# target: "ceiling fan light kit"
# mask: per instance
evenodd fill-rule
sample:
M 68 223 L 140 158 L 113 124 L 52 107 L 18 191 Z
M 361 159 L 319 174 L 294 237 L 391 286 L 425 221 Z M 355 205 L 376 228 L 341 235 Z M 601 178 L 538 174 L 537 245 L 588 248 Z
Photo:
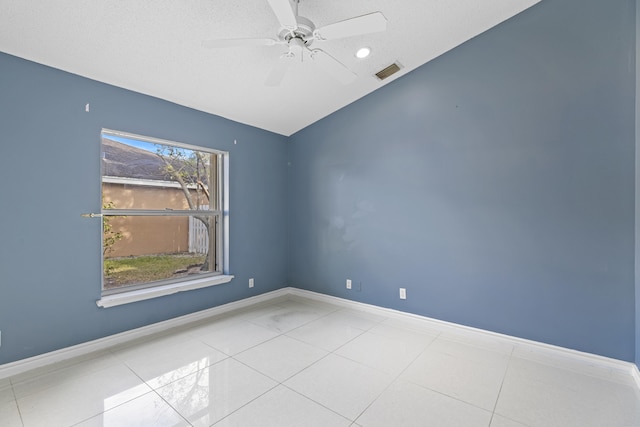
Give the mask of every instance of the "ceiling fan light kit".
M 323 50 L 310 47 L 313 43 L 384 31 L 386 30 L 387 20 L 381 12 L 375 12 L 355 17 L 316 28 L 315 24 L 309 19 L 298 15 L 298 6 L 299 0 L 267 0 L 281 26 L 277 33 L 277 39 L 262 38 L 256 39 L 221 39 L 204 41 L 203 46 L 210 48 L 252 47 L 261 46 L 286 45 L 288 50 L 282 54 L 267 77 L 265 84 L 269 86 L 279 86 L 292 62 L 292 59 L 303 61 L 306 56 L 326 73 L 344 85 L 351 83 L 357 78 L 356 74 L 341 62 Z

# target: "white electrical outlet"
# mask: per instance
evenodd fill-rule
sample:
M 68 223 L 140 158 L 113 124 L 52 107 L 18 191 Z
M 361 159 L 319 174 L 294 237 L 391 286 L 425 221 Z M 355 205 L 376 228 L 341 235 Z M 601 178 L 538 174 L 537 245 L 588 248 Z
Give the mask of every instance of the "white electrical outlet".
M 254 278 L 250 278 L 249 281 L 249 288 L 253 288 L 254 286 Z
M 352 289 L 352 281 L 351 279 L 347 279 L 346 282 L 346 288 L 348 289 Z
M 406 290 L 405 288 L 401 288 L 400 287 L 399 292 L 400 299 L 405 299 L 407 298 L 406 294 Z

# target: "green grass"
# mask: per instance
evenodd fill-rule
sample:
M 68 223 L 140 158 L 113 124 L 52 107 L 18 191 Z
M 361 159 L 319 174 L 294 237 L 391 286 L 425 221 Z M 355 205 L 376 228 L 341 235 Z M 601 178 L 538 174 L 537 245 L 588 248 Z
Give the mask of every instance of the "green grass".
M 173 255 L 157 255 L 119 258 L 105 259 L 104 264 L 105 273 L 104 274 L 105 282 L 104 286 L 106 289 L 135 284 L 144 283 L 178 277 L 187 273 L 175 274 L 176 271 L 186 269 L 191 266 L 204 264 L 205 259 L 205 255 L 181 254 L 175 254 Z

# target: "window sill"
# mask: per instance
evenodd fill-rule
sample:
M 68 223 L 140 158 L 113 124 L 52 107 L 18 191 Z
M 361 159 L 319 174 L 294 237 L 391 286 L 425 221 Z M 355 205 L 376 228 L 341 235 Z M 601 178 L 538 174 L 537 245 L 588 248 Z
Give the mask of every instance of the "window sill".
M 176 283 L 144 289 L 137 290 L 104 296 L 95 303 L 100 307 L 106 308 L 159 297 L 174 294 L 180 292 L 198 289 L 213 286 L 230 282 L 235 277 L 231 275 L 216 276 Z

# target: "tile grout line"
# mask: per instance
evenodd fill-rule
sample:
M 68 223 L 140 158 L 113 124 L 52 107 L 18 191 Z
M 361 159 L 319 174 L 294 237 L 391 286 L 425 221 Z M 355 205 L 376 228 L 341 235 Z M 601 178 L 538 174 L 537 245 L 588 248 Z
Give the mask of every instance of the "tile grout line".
M 279 386 L 281 386 L 324 408 L 341 417 L 351 421 L 353 421 L 332 409 L 293 389 L 284 383 L 285 382 L 308 369 L 327 357 L 333 353 L 313 345 L 296 339 L 285 334 L 305 325 L 301 325 L 295 328 L 290 331 L 281 333 L 278 335 L 268 340 L 254 346 L 237 354 L 240 354 L 253 348 L 282 336 L 285 336 L 318 349 L 325 351 L 326 354 L 301 370 L 291 375 L 284 380 L 280 381 L 262 372 L 240 360 L 235 358 L 234 356 L 228 356 L 238 362 L 258 373 L 276 382 L 276 385 L 250 401 L 240 407 L 220 420 L 215 422 L 216 424 L 246 406 L 260 397 L 272 391 Z M 315 319 L 317 320 L 325 316 Z
M 311 398 L 291 388 L 287 385 L 283 383 L 279 384 L 286 388 L 292 392 L 293 392 L 307 400 L 314 403 L 327 410 L 343 418 L 352 424 L 356 421 L 351 420 L 347 417 L 339 413 L 333 409 L 319 402 L 318 402 Z
M 347 341 L 332 351 L 327 351 L 327 350 L 312 344 L 307 343 L 294 337 L 288 336 L 287 334 L 310 323 L 324 318 L 342 309 L 339 308 L 315 319 L 298 326 L 286 332 L 282 332 L 277 336 L 270 339 L 262 343 L 256 345 L 250 348 L 258 347 L 257 346 L 281 336 L 285 336 L 300 342 L 311 346 L 326 352 L 323 356 L 304 368 L 290 376 L 281 382 L 255 369 L 239 360 L 234 359 L 261 374 L 276 381 L 280 385 L 295 393 L 324 408 L 351 422 L 352 425 L 357 417 L 353 420 L 341 414 L 308 396 L 304 395 L 288 386 L 285 382 L 307 370 L 321 361 L 332 355 L 343 358 L 345 357 L 336 354 L 335 352 L 357 338 L 370 331 L 361 329 L 357 328 L 363 332 Z M 386 318 L 378 322 L 374 322 L 376 325 L 382 323 Z M 296 303 L 300 301 L 292 300 Z M 352 359 L 345 358 L 347 361 Z M 353 362 L 361 364 L 361 363 L 353 361 Z M 269 390 L 270 392 L 273 388 Z M 248 349 L 244 351 L 250 350 Z
M 274 380 L 276 383 L 274 386 L 266 390 L 262 393 L 250 400 L 245 403 L 239 407 L 218 420 L 217 420 L 210 426 L 213 427 L 219 423 L 253 402 L 272 391 L 280 385 L 282 385 L 278 381 Z M 270 379 L 273 379 L 247 365 L 243 364 L 245 366 L 253 370 Z M 240 363 L 243 363 L 235 359 L 233 359 Z
M 127 365 L 128 368 L 150 388 L 153 393 L 157 396 L 164 402 L 184 420 L 189 426 L 193 426 L 193 424 L 175 407 L 160 394 L 157 390 L 158 389 L 175 382 L 185 378 L 187 376 L 195 373 L 196 371 L 189 374 L 184 377 L 180 378 L 158 387 L 154 387 L 134 372 L 132 368 Z M 221 362 L 227 359 L 225 359 L 215 362 L 204 367 L 201 370 L 205 369 L 217 363 Z
M 354 327 L 354 329 L 357 329 L 362 332 L 347 341 L 336 348 L 332 350 L 328 350 L 320 347 L 316 345 L 306 342 L 296 337 L 287 335 L 287 334 L 296 330 L 309 324 L 305 324 L 291 330 L 284 334 L 285 335 L 290 338 L 305 344 L 307 344 L 327 352 L 329 353 L 333 353 L 347 344 L 359 337 L 365 333 L 370 332 L 367 330 L 363 330 L 359 328 Z M 346 326 L 351 326 L 344 323 L 342 324 Z
M 338 310 L 334 310 L 298 326 L 286 332 L 273 330 L 262 325 L 252 322 L 253 319 L 244 319 L 244 321 L 255 326 L 258 326 L 267 330 L 278 333 L 278 335 L 256 344 L 233 355 L 226 353 L 206 343 L 204 343 L 215 350 L 220 351 L 228 356 L 225 360 L 232 359 L 255 372 L 275 382 L 275 385 L 247 402 L 238 408 L 216 421 L 212 426 L 214 426 L 256 400 L 272 391 L 280 385 L 290 390 L 346 419 L 345 417 L 306 396 L 302 395 L 284 384 L 284 382 L 295 376 L 326 357 L 330 354 L 329 352 L 308 366 L 288 377 L 283 382 L 276 379 L 238 359 L 234 357 L 280 337 L 284 336 L 295 340 L 295 338 L 287 336 L 287 333 L 304 326 L 310 323 L 325 317 Z M 319 347 L 297 340 L 296 341 L 318 348 Z M 167 402 L 174 410 L 177 410 Z M 295 302 L 300 302 L 295 300 L 289 300 Z M 211 364 L 211 366 L 222 361 Z
M 464 404 L 481 410 L 487 412 L 491 412 L 493 417 L 493 412 L 485 408 L 472 403 L 455 396 L 450 395 L 438 390 L 419 384 L 410 380 L 404 380 L 404 381 L 425 390 L 427 390 L 440 395 Z M 444 335 L 444 332 L 440 332 L 428 346 L 402 371 L 400 375 L 406 371 L 413 362 L 425 352 L 426 352 L 433 342 L 434 342 L 438 339 L 450 340 Z M 478 347 L 471 344 L 465 344 L 473 347 L 483 349 L 480 347 Z M 509 353 L 509 362 L 511 359 L 511 355 Z M 512 347 L 511 353 L 514 352 Z M 495 352 L 491 350 L 487 350 L 487 351 Z M 506 369 L 505 374 L 506 376 Z M 504 376 L 503 381 L 504 383 Z M 502 382 L 501 385 L 502 388 Z
M 185 377 L 194 373 L 200 370 L 205 369 L 228 358 L 228 357 L 219 361 L 210 364 L 196 371 L 163 385 L 158 387 L 154 387 L 141 377 L 124 359 L 120 359 L 114 351 L 109 350 L 112 356 L 116 359 L 138 378 L 150 389 L 150 391 L 131 399 L 105 411 L 102 412 L 103 414 L 109 411 L 132 401 L 146 395 L 153 393 L 164 402 L 182 419 L 190 426 L 193 425 L 185 416 L 159 393 L 157 392 L 157 388 L 160 388 L 185 378 Z M 88 420 L 94 417 L 90 417 L 86 419 Z M 176 332 L 172 332 L 169 334 L 173 334 Z M 215 347 L 214 350 L 219 351 Z M 148 345 L 148 342 L 144 343 Z
M 48 369 L 30 379 L 26 379 L 23 381 L 31 381 L 40 376 L 55 373 L 64 369 L 75 369 L 79 364 L 100 357 L 98 356 L 85 359 L 81 357 L 76 361 L 66 366 L 61 366 L 56 369 L 48 370 Z M 15 390 L 14 383 L 14 377 L 8 377 L 16 405 L 20 418 L 23 427 L 25 426 L 25 423 Z M 106 412 L 106 410 L 95 414 L 91 415 L 86 418 L 72 424 L 74 426 L 84 422 Z M 141 396 L 137 396 L 110 409 L 114 409 Z M 106 351 L 107 355 L 115 357 L 112 350 L 108 349 Z M 131 371 L 128 365 L 119 360 L 117 361 Z M 135 372 L 131 372 L 137 377 L 146 384 Z M 22 397 L 28 397 L 30 394 Z M 69 359 L 69 361 L 73 361 L 73 359 Z M 20 380 L 19 382 L 15 384 L 20 384 Z M 143 395 L 147 394 L 148 393 L 143 393 Z M 66 361 L 60 362 L 65 363 Z M 104 352 L 101 351 L 97 353 Z
M 196 340 L 209 347 L 226 355 L 227 357 L 219 361 L 213 363 L 201 369 L 204 369 L 224 361 L 230 359 L 275 382 L 275 385 L 242 405 L 214 422 L 213 426 L 219 423 L 253 402 L 272 391 L 279 386 L 284 384 L 276 379 L 262 372 L 240 360 L 234 357 L 280 337 L 285 336 L 287 332 L 275 331 L 260 324 L 253 322 L 254 318 L 251 319 L 242 319 L 238 323 L 247 323 L 276 333 L 278 334 L 264 341 L 260 342 L 234 354 L 230 354 L 203 341 L 197 337 L 192 337 Z M 155 389 L 145 382 L 153 391 L 175 411 L 190 425 L 192 425 L 173 405 L 161 396 Z M 305 324 L 318 320 L 313 319 Z M 273 304 L 283 309 L 284 307 Z M 325 316 L 331 314 L 327 313 Z M 305 325 L 300 325 L 300 327 Z
M 9 384 L 13 398 L 13 400 L 15 403 L 18 414 L 20 418 L 21 425 L 24 427 L 25 424 L 24 421 L 21 409 L 20 410 L 20 405 L 18 404 L 18 400 L 15 391 L 13 382 L 11 376 L 9 379 Z
M 489 425 L 488 427 L 491 427 L 494 417 L 496 414 L 496 410 L 504 384 L 505 381 L 510 367 L 512 363 L 513 358 L 513 354 L 515 350 L 515 346 L 512 346 L 511 353 L 510 351 L 508 363 L 503 376 L 495 403 L 492 411 L 490 420 Z
M 122 363 L 124 365 L 137 377 L 148 387 L 149 387 L 151 391 L 143 394 L 120 404 L 113 408 L 108 409 L 110 410 L 125 404 L 148 394 L 153 393 L 157 396 L 164 402 L 174 411 L 190 426 L 192 426 L 188 419 L 185 418 L 182 413 L 177 410 L 177 409 L 161 395 L 157 391 L 156 389 L 139 375 L 123 360 Z M 181 378 L 164 385 L 170 384 L 183 378 Z M 202 368 L 205 369 L 212 365 L 212 364 Z M 108 411 L 103 411 L 104 413 Z
M 285 382 L 297 375 L 303 372 L 327 357 L 333 353 L 324 349 L 289 336 L 287 334 L 292 331 L 302 327 L 317 320 L 321 319 L 331 314 L 336 311 L 331 311 L 331 312 L 305 323 L 285 332 L 279 332 L 279 334 L 267 340 L 257 344 L 233 355 L 229 355 L 229 357 L 246 367 L 276 382 L 276 385 L 253 399 L 247 402 L 243 405 L 216 422 L 213 426 L 263 396 L 272 391 L 279 386 L 283 387 L 318 405 L 347 420 L 352 421 L 332 409 L 289 387 Z M 281 381 L 266 374 L 240 360 L 235 358 L 235 356 L 243 353 L 275 339 L 284 336 L 304 344 L 308 345 L 326 352 L 323 356 L 304 368 Z M 249 321 L 251 323 L 258 326 L 265 327 L 261 326 Z
M 378 401 L 381 396 L 395 383 L 399 380 L 400 376 L 431 346 L 442 333 L 443 332 L 439 332 L 425 347 L 422 351 L 411 360 L 393 379 L 368 405 L 357 415 L 353 421 L 355 423 L 374 403 Z M 383 372 L 374 368 L 370 368 L 379 372 Z M 359 363 L 364 366 L 369 366 Z
M 367 365 L 336 353 L 340 349 L 347 345 L 351 342 L 367 333 L 371 333 L 379 336 L 386 337 L 386 335 L 380 334 L 370 330 L 378 325 L 384 324 L 390 318 L 385 318 L 377 322 L 372 327 L 347 341 L 310 365 L 295 374 L 291 375 L 287 380 L 310 368 L 317 363 L 329 356 L 330 354 L 345 359 L 363 366 L 367 368 L 372 369 L 384 374 L 389 375 L 389 373 Z M 376 402 L 383 393 L 390 388 L 411 365 L 438 339 L 443 337 L 444 331 L 437 331 L 433 338 L 418 355 L 411 360 L 393 379 L 373 400 L 370 404 L 365 407 L 355 419 L 351 420 L 353 423 L 357 423 L 357 419 L 372 405 Z M 408 381 L 410 383 L 425 389 L 474 407 L 489 412 L 486 408 L 480 407 L 471 403 L 430 388 Z M 413 333 L 425 335 L 433 335 L 430 333 L 435 331 L 429 331 L 429 334 L 411 329 L 407 329 L 392 325 L 386 326 Z M 324 407 L 324 405 L 304 395 L 303 396 Z M 345 416 L 338 413 L 328 408 L 326 408 L 332 411 L 343 417 Z M 299 340 L 301 343 L 310 344 L 303 341 Z M 288 386 L 283 383 L 281 384 L 290 389 Z M 510 352 L 513 353 L 513 346 Z M 296 337 L 289 337 L 294 339 Z M 317 348 L 321 347 L 313 346 Z M 295 392 L 292 388 L 291 390 Z

